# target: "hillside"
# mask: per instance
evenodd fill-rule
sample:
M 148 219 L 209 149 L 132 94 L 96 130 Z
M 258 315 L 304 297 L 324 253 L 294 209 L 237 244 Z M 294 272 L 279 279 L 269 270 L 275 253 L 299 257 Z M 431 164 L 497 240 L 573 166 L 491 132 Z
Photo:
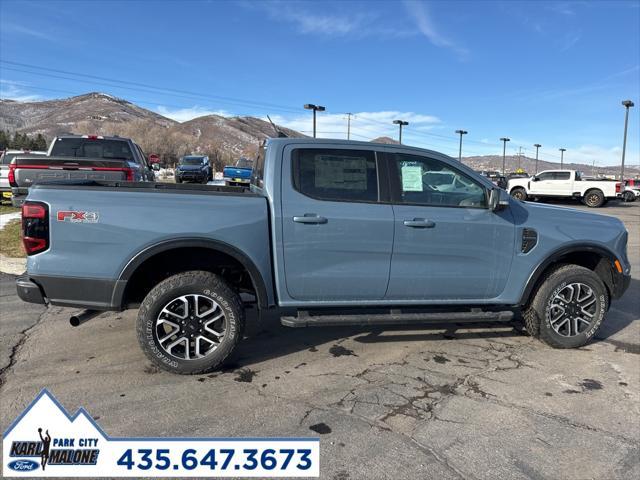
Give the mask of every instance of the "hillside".
M 96 129 L 105 123 L 125 123 L 137 120 L 144 120 L 150 124 L 165 127 L 172 127 L 176 122 L 151 111 L 137 106 L 125 100 L 113 97 L 107 94 L 94 92 L 83 95 L 63 99 L 33 102 L 20 102 L 9 100 L 0 100 L 0 129 L 15 132 L 31 134 L 41 133 L 49 138 L 62 133 L 74 132 L 77 125 L 81 123 L 87 127 Z
M 93 92 L 87 94 L 64 99 L 33 102 L 20 102 L 0 99 L 0 130 L 30 134 L 40 133 L 49 139 L 58 134 L 66 133 L 115 134 L 134 138 L 146 151 L 160 154 L 166 161 L 190 152 L 203 152 L 225 161 L 230 161 L 241 155 L 253 155 L 261 140 L 277 135 L 269 122 L 253 117 L 226 117 L 215 115 L 204 116 L 180 123 L 116 97 L 102 93 Z M 278 127 L 291 137 L 303 137 L 301 133 L 282 127 Z
M 489 170 L 502 171 L 502 156 L 498 155 L 488 155 L 486 156 L 479 156 L 463 157 L 462 162 L 476 170 Z M 564 162 L 563 168 L 581 171 L 588 175 L 619 175 L 620 169 L 620 165 L 606 166 L 596 166 L 579 163 Z M 505 163 L 507 172 L 512 172 L 521 167 L 526 173 L 535 174 L 535 159 L 523 156 L 519 160 L 518 156 L 506 156 Z M 538 171 L 560 168 L 560 162 L 551 162 L 539 160 L 538 165 Z M 640 174 L 640 168 L 636 165 L 625 165 L 625 171 L 630 176 L 634 176 Z

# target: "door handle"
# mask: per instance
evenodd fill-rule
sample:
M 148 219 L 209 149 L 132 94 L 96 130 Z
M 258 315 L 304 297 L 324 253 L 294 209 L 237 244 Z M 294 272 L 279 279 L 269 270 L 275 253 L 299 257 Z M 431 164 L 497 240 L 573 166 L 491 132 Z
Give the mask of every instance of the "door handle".
M 435 227 L 435 222 L 426 219 L 420 218 L 415 218 L 411 220 L 404 220 L 403 224 L 408 227 L 417 228 L 431 228 Z
M 293 221 L 297 223 L 310 224 L 324 224 L 328 222 L 327 218 L 320 216 L 316 214 L 306 214 L 303 216 L 294 216 Z

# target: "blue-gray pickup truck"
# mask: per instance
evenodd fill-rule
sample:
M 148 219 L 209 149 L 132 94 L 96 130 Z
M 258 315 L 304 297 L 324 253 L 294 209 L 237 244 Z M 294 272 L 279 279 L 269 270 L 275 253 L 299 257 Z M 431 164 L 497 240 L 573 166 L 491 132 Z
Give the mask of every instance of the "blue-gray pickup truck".
M 17 291 L 24 301 L 88 309 L 70 319 L 77 326 L 101 311 L 139 307 L 136 332 L 143 351 L 156 365 L 176 373 L 202 373 L 218 367 L 242 339 L 246 308 L 255 305 L 259 312 L 275 309 L 286 326 L 509 321 L 521 316 L 528 332 L 556 348 L 578 347 L 588 342 L 596 333 L 612 300 L 619 298 L 630 284 L 630 265 L 626 253 L 627 233 L 620 220 L 577 210 L 518 201 L 463 164 L 443 154 L 416 148 L 347 141 L 279 138 L 267 141 L 259 150 L 249 187 L 106 182 L 33 186 L 23 209 L 23 235 L 28 257 L 27 273 L 17 280 Z M 443 183 L 443 174 L 454 179 Z

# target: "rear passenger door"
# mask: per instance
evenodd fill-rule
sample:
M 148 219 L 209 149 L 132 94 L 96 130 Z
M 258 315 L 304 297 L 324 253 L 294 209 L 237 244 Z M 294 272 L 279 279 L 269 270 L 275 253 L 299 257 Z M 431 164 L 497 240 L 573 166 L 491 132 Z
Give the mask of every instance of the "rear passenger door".
M 292 299 L 310 302 L 377 300 L 383 299 L 387 288 L 393 240 L 393 212 L 388 200 L 388 186 L 375 150 L 342 146 L 318 148 L 292 145 L 284 149 L 282 175 L 282 228 L 284 268 L 287 292 Z
M 513 256 L 515 229 L 509 209 L 495 212 L 488 208 L 488 191 L 482 183 L 458 169 L 451 163 L 435 158 L 412 154 L 388 153 L 391 194 L 395 216 L 395 235 L 387 299 L 429 303 L 438 302 L 485 300 L 497 297 L 505 288 Z M 451 184 L 443 185 L 440 180 L 446 176 L 454 177 Z

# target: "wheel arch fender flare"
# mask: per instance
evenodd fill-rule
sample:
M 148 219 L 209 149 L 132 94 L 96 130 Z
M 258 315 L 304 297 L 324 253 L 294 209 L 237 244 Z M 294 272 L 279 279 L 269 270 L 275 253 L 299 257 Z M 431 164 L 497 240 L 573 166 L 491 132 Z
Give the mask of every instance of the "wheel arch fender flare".
M 170 250 L 181 248 L 205 248 L 226 254 L 238 261 L 248 272 L 253 286 L 255 290 L 259 308 L 269 308 L 269 299 L 265 282 L 263 276 L 251 258 L 234 246 L 220 240 L 197 238 L 182 238 L 163 241 L 148 246 L 134 255 L 123 268 L 118 278 L 113 294 L 112 305 L 122 305 L 127 284 L 132 275 L 144 262 L 158 254 Z
M 583 253 L 598 254 L 603 258 L 608 259 L 610 267 L 617 260 L 617 256 L 610 250 L 600 245 L 589 243 L 580 243 L 555 250 L 536 266 L 529 276 L 519 302 L 520 305 L 526 305 L 529 301 L 544 272 L 552 265 L 566 255 Z M 614 282 L 613 278 L 603 279 L 603 280 L 608 289 L 611 289 Z M 611 277 L 611 268 L 609 268 L 609 277 Z M 600 274 L 597 268 L 596 273 Z

